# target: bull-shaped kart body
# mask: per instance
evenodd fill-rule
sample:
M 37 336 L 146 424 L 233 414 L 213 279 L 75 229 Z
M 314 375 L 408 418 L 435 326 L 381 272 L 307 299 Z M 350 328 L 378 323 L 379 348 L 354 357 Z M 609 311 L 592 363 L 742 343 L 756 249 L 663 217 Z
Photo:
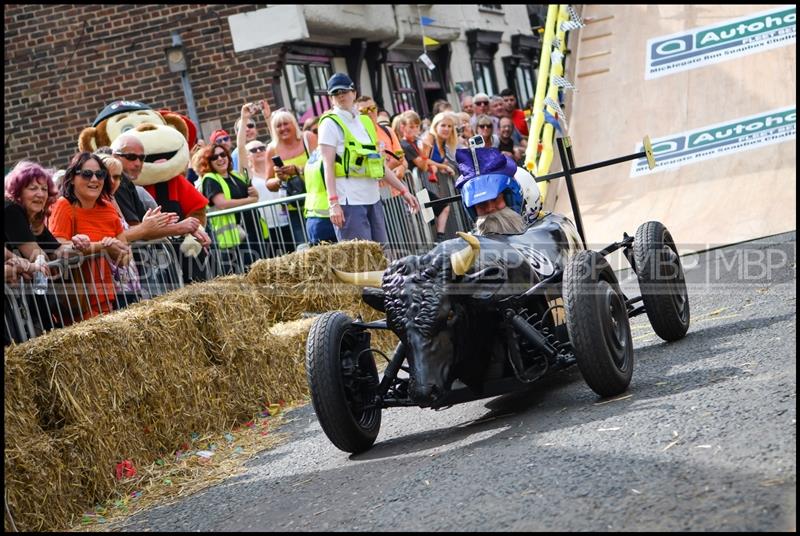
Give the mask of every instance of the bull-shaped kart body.
M 459 237 L 442 243 L 424 255 L 411 255 L 395 261 L 383 272 L 338 275 L 344 281 L 364 286 L 363 300 L 387 315 L 385 320 L 366 323 L 338 311 L 325 313 L 316 318 L 307 341 L 306 364 L 311 399 L 322 428 L 334 445 L 344 451 L 355 453 L 370 449 L 378 435 L 382 408 L 403 406 L 439 408 L 527 388 L 533 382 L 554 371 L 577 364 L 588 385 L 602 397 L 624 393 L 632 378 L 634 359 L 629 318 L 646 312 L 656 334 L 669 342 L 683 337 L 690 326 L 689 304 L 681 263 L 672 236 L 660 222 L 645 222 L 634 234 L 599 251 L 586 250 L 580 229 L 564 216 L 551 213 L 540 218 L 521 234 L 474 236 L 459 232 Z M 639 280 L 641 297 L 626 298 L 605 256 L 621 248 Z M 370 333 L 374 328 L 394 331 L 400 341 L 380 378 L 373 356 L 380 351 L 370 347 Z

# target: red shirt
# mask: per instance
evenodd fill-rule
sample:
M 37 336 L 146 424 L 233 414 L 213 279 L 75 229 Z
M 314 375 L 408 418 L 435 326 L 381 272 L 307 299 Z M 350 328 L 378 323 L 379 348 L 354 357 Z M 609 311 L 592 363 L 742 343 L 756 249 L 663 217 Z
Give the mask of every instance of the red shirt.
M 511 118 L 514 125 L 518 132 L 523 136 L 528 136 L 529 132 L 528 125 L 526 120 L 524 111 L 520 109 L 513 110 Z
M 171 179 L 167 182 L 169 199 L 178 202 L 183 213 L 184 218 L 188 217 L 191 213 L 205 208 L 208 204 L 208 199 L 204 196 L 183 176 L 179 175 Z M 155 185 L 148 185 L 144 187 L 154 198 L 158 202 Z
M 124 231 L 120 217 L 115 206 L 110 202 L 99 199 L 93 208 L 85 209 L 72 204 L 62 196 L 56 202 L 48 219 L 48 227 L 55 238 L 70 240 L 75 234 L 86 234 L 92 242 L 98 242 L 105 237 L 117 237 Z M 111 310 L 111 302 L 115 301 L 115 292 L 112 273 L 106 258 L 102 256 L 82 264 L 83 281 L 74 281 L 79 293 L 84 293 L 83 285 L 86 286 L 89 310 L 82 308 L 83 318 L 86 319 Z M 71 284 L 66 285 L 71 289 Z

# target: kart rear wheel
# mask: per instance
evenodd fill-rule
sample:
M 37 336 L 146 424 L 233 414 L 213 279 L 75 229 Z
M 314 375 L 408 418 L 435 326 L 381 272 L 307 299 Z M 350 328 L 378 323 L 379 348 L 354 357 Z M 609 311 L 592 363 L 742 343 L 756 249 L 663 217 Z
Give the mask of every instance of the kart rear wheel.
M 373 391 L 378 384 L 378 372 L 371 352 L 365 351 L 369 346 L 369 333 L 353 327 L 351 318 L 339 311 L 325 313 L 316 318 L 310 330 L 306 347 L 306 372 L 313 406 L 323 431 L 334 445 L 345 452 L 356 453 L 366 451 L 374 444 L 380 428 L 381 408 L 372 406 Z
M 690 315 L 688 296 L 682 266 L 673 239 L 664 225 L 656 221 L 650 221 L 638 226 L 634 241 L 634 258 L 636 271 L 646 312 L 652 327 L 656 334 L 666 341 L 674 341 L 684 337 L 689 327 Z
M 634 359 L 632 337 L 624 299 L 613 271 L 603 256 L 593 251 L 580 251 L 567 262 L 563 278 L 563 297 L 568 332 L 578 366 L 584 379 L 593 391 L 602 396 L 613 396 L 625 392 L 632 378 Z

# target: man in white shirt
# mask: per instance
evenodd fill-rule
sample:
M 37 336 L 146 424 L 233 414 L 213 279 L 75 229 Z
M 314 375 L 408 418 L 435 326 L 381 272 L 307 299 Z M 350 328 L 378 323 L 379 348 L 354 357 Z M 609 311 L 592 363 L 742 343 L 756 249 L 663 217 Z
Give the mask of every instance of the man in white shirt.
M 386 244 L 388 237 L 377 178 L 359 176 L 346 177 L 336 173 L 336 158 L 347 160 L 351 170 L 355 167 L 345 155 L 345 133 L 336 121 L 322 116 L 318 127 L 319 143 L 328 195 L 330 219 L 338 240 L 364 239 Z M 373 140 L 359 118 L 359 114 L 354 105 L 356 97 L 355 85 L 345 73 L 336 73 L 329 79 L 327 90 L 334 103 L 332 111 L 361 145 L 374 145 L 376 153 L 380 153 L 377 137 Z M 415 197 L 384 163 L 384 179 L 401 193 L 412 214 L 416 212 L 419 206 Z

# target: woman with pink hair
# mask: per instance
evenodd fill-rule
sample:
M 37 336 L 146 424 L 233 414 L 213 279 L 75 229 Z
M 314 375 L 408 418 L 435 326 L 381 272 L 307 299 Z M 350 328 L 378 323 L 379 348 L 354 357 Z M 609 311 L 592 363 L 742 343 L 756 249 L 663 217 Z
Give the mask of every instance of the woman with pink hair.
M 90 239 L 85 235 L 76 234 L 71 239 L 71 244 L 63 245 L 55 238 L 46 226 L 46 220 L 59 195 L 52 178 L 53 172 L 32 161 L 20 161 L 5 178 L 5 204 L 4 208 L 5 232 L 5 245 L 12 250 L 16 249 L 20 252 L 20 256 L 30 261 L 35 261 L 41 254 L 48 258 L 73 249 L 81 251 L 88 249 Z

